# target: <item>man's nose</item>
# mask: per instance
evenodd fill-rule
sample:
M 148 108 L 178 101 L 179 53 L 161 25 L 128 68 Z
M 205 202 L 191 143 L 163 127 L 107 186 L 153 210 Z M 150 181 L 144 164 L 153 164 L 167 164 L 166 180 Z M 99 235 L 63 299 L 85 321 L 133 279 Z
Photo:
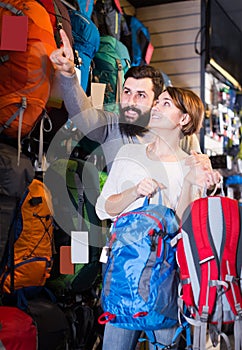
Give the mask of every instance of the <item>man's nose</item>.
M 129 104 L 132 105 L 136 105 L 137 103 L 137 95 L 136 94 L 132 94 L 130 95 Z

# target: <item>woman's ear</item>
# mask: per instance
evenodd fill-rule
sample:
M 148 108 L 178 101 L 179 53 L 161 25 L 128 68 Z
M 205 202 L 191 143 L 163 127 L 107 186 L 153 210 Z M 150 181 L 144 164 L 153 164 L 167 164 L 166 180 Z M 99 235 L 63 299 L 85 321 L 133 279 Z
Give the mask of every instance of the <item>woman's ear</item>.
M 191 119 L 188 113 L 183 113 L 180 121 L 180 125 L 182 126 L 187 125 L 190 121 Z

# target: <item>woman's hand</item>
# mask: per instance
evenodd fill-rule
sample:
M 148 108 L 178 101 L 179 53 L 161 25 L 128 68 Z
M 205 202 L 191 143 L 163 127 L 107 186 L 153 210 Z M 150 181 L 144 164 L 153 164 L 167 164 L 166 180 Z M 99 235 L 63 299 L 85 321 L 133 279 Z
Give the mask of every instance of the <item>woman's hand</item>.
M 72 48 L 68 38 L 64 30 L 60 28 L 60 34 L 63 45 L 62 47 L 53 51 L 50 56 L 50 60 L 51 60 L 53 64 L 55 69 L 61 72 L 61 74 L 65 75 L 66 76 L 72 76 L 75 72 L 74 57 Z
M 162 184 L 151 178 L 144 178 L 144 179 L 140 181 L 136 187 L 137 198 L 143 197 L 147 197 L 149 198 L 153 197 L 156 192 L 160 189 L 163 189 L 164 187 Z

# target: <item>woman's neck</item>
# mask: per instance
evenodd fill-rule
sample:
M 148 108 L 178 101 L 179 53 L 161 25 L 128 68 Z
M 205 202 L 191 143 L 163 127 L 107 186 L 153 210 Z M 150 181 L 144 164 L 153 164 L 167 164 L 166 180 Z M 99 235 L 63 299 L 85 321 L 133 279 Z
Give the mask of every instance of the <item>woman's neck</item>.
M 150 159 L 155 160 L 163 161 L 172 162 L 184 159 L 186 157 L 186 153 L 181 149 L 179 143 L 180 143 L 180 139 L 177 135 L 173 137 L 172 132 L 170 135 L 165 138 L 161 135 L 157 135 L 153 142 L 148 145 L 147 148 L 147 155 Z

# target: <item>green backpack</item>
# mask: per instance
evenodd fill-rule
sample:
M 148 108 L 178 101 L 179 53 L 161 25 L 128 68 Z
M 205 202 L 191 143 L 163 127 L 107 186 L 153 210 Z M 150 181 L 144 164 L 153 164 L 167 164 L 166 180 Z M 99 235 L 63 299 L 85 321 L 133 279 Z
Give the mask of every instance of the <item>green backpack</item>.
M 54 211 L 55 212 L 54 219 L 55 224 L 54 237 L 56 253 L 54 257 L 54 262 L 50 277 L 47 283 L 47 287 L 58 297 L 66 291 L 70 290 L 77 295 L 90 288 L 96 279 L 101 269 L 101 264 L 99 261 L 100 253 L 100 249 L 104 243 L 102 233 L 102 225 L 95 211 L 95 204 L 100 192 L 100 187 L 99 174 L 94 164 L 78 159 L 56 159 L 48 168 L 45 175 L 45 183 L 49 186 L 52 196 Z M 88 231 L 89 235 L 89 262 L 86 264 L 74 264 L 74 274 L 60 274 L 60 250 L 62 246 L 70 246 L 71 240 L 70 232 L 73 230 L 79 230 Z
M 118 40 L 111 36 L 102 36 L 100 39 L 100 46 L 98 51 L 94 57 L 93 81 L 100 83 L 105 83 L 106 85 L 104 100 L 104 109 L 110 111 L 115 111 L 118 103 L 119 103 L 122 91 L 122 87 L 124 82 L 124 75 L 131 66 L 131 62 L 129 53 L 127 47 L 122 43 Z

